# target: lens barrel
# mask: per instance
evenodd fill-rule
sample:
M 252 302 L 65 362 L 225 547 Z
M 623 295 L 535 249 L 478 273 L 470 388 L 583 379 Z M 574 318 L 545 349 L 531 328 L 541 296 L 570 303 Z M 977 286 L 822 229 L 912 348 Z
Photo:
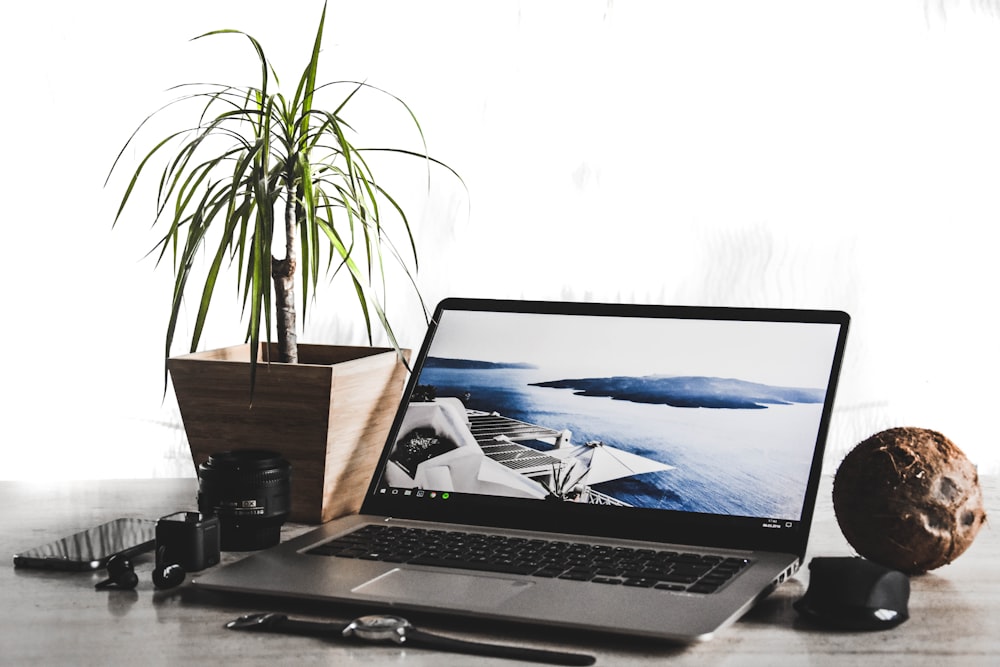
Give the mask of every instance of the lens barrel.
M 238 449 L 210 455 L 207 461 L 198 466 L 199 485 L 198 508 L 203 514 L 217 516 L 220 524 L 220 546 L 223 551 L 244 551 L 260 549 L 275 545 L 280 541 L 280 529 L 290 513 L 291 499 L 290 487 L 291 465 L 279 453 L 267 450 L 249 449 Z

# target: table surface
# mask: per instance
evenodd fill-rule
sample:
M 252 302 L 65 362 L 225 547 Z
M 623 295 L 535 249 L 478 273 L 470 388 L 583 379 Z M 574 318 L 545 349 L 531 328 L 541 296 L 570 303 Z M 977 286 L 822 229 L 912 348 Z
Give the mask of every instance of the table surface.
M 227 596 L 195 589 L 187 582 L 174 590 L 156 591 L 151 581 L 152 555 L 135 559 L 140 582 L 135 591 L 93 589 L 104 573 L 71 573 L 14 568 L 10 560 L 0 570 L 0 662 L 9 665 L 161 665 L 225 663 L 245 665 L 380 664 L 454 666 L 471 664 L 468 656 L 394 647 L 341 645 L 313 638 L 225 631 L 224 623 L 245 612 L 280 611 L 313 620 L 343 621 L 355 616 L 348 608 Z M 686 647 L 508 625 L 499 628 L 463 619 L 409 615 L 410 620 L 427 629 L 464 638 L 595 654 L 599 665 L 658 663 L 666 659 L 677 665 L 828 665 L 876 657 L 878 664 L 993 664 L 1000 652 L 1000 535 L 987 523 L 970 549 L 952 564 L 912 579 L 911 619 L 894 630 L 870 633 L 824 631 L 801 624 L 791 604 L 805 592 L 808 581 L 807 567 L 711 641 Z M 0 482 L 0 551 L 10 555 L 120 516 L 155 518 L 195 506 L 195 479 L 58 482 L 54 483 Z M 822 485 L 808 557 L 853 554 L 833 518 L 829 478 Z M 1000 514 L 1000 478 L 982 479 L 988 514 Z M 510 660 L 475 658 L 476 665 L 510 665 Z M 302 532 L 307 526 L 285 524 L 284 537 Z M 224 554 L 224 561 L 238 558 L 237 554 Z

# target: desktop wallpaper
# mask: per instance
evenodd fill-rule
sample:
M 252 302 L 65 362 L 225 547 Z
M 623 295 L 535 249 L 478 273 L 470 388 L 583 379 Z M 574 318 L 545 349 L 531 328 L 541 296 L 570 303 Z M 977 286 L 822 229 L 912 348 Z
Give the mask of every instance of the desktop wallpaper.
M 403 484 L 420 487 L 432 481 L 454 490 L 728 515 L 799 520 L 838 334 L 838 326 L 825 324 L 666 319 L 456 311 L 445 311 L 422 369 L 407 413 L 428 415 L 401 427 L 392 461 L 404 468 Z M 481 465 L 451 463 L 443 467 L 434 462 L 466 459 L 483 451 Z M 416 474 L 422 464 L 428 474 Z

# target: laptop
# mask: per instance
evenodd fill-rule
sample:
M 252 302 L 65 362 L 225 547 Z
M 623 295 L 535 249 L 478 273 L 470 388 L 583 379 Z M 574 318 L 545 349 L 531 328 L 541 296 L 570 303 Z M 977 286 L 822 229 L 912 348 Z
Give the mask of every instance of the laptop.
M 841 311 L 577 303 L 452 298 L 437 306 L 359 513 L 331 521 L 287 542 L 198 576 L 194 585 L 206 589 L 455 615 L 682 642 L 703 641 L 734 621 L 799 568 L 804 558 L 850 317 Z

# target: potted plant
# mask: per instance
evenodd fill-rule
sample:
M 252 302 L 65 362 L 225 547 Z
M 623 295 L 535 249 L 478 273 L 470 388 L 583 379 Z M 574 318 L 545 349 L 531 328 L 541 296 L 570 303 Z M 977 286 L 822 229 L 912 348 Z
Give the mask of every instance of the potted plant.
M 384 272 L 388 261 L 401 265 L 416 294 L 417 251 L 409 220 L 399 203 L 375 179 L 366 157 L 377 150 L 420 159 L 429 171 L 433 163 L 455 171 L 427 155 L 422 130 L 412 110 L 398 97 L 364 82 L 316 83 L 326 12 L 324 5 L 308 62 L 291 97 L 278 90 L 279 81 L 258 40 L 240 30 L 215 30 L 194 39 L 229 34 L 248 38 L 260 67 L 259 85 L 186 84 L 176 88 L 182 95 L 145 119 L 127 141 L 111 169 L 112 173 L 147 122 L 166 108 L 193 101 L 201 106 L 193 127 L 173 132 L 153 145 L 132 173 L 114 220 L 117 225 L 140 177 L 158 157 L 162 159 L 154 221 L 167 227 L 151 252 L 173 263 L 175 279 L 165 343 L 167 363 L 196 466 L 212 452 L 240 446 L 276 448 L 293 463 L 293 520 L 324 521 L 357 508 L 361 496 L 356 486 L 366 483 L 405 380 L 407 352 L 400 347 L 383 306 Z M 334 276 L 348 274 L 364 317 L 371 345 L 374 319 L 390 340 L 392 348 L 359 348 L 298 345 L 295 285 L 300 284 L 302 317 L 322 275 Z M 356 147 L 345 114 L 348 103 L 362 90 L 376 91 L 401 106 L 424 147 L 423 153 L 402 149 Z M 235 267 L 244 311 L 249 319 L 244 346 L 196 353 L 218 280 L 226 267 Z M 181 308 L 201 256 L 209 261 L 200 290 L 189 355 L 170 357 Z M 316 97 L 346 90 L 331 110 L 318 107 Z M 397 244 L 387 223 L 387 214 L 399 220 Z M 272 312 L 277 341 L 271 340 Z

